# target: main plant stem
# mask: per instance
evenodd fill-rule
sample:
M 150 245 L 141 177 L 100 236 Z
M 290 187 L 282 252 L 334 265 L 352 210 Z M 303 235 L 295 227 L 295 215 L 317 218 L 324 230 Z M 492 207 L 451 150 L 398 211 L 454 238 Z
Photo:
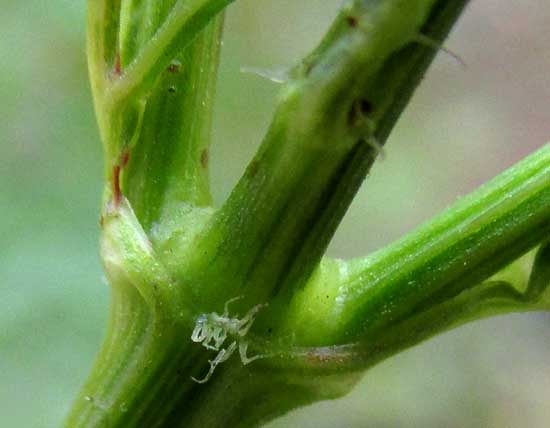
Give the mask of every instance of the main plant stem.
M 209 133 L 223 17 L 218 14 L 231 0 L 89 0 L 89 45 L 90 71 L 100 129 L 105 148 L 106 180 L 102 214 L 102 260 L 114 293 L 108 333 L 91 374 L 69 416 L 67 428 L 251 428 L 298 406 L 348 393 L 367 367 L 409 346 L 456 325 L 496 313 L 550 308 L 550 251 L 543 244 L 528 273 L 515 282 L 502 277 L 484 282 L 507 265 L 548 239 L 550 229 L 550 147 L 546 147 L 416 231 L 371 256 L 348 262 L 321 258 L 338 225 L 422 75 L 467 0 L 348 0 L 318 48 L 289 72 L 270 131 L 234 191 L 219 210 L 212 209 L 208 178 Z M 248 346 L 248 355 L 221 358 L 235 346 Z M 236 327 L 253 307 L 249 332 Z M 206 340 L 196 340 L 199 327 L 213 334 Z M 210 361 L 222 360 L 209 377 Z M 262 357 L 248 365 L 250 355 Z M 240 299 L 224 309 L 226 301 Z

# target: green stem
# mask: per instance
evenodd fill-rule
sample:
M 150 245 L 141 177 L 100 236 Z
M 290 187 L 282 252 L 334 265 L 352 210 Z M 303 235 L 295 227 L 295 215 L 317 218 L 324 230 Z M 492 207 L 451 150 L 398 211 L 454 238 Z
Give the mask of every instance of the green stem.
M 201 282 L 205 308 L 215 299 L 245 295 L 250 304 L 270 300 L 276 294 L 285 295 L 280 301 L 283 308 L 295 290 L 302 287 L 318 264 L 339 223 L 378 154 L 376 141 L 383 142 L 396 118 L 435 53 L 434 49 L 417 43 L 418 33 L 424 33 L 438 40 L 443 39 L 465 4 L 466 0 L 376 1 L 357 1 L 349 3 L 339 15 L 325 40 L 306 60 L 291 72 L 292 78 L 283 88 L 275 118 L 257 154 L 227 201 L 215 215 L 197 245 L 196 258 L 186 257 L 177 261 L 180 271 L 197 272 L 196 282 Z M 276 306 L 270 305 L 271 317 L 284 312 Z
M 184 47 L 188 45 L 199 32 L 203 28 L 233 0 L 178 0 L 175 4 L 162 25 L 154 35 L 143 47 L 141 51 L 123 72 L 121 78 L 116 81 L 106 95 L 107 104 L 116 104 L 122 101 L 141 96 L 153 87 L 158 76 L 180 52 Z
M 89 73 L 98 124 L 105 150 L 108 151 L 109 121 L 108 114 L 103 109 L 103 94 L 111 79 L 110 75 L 116 64 L 119 35 L 121 0 L 99 0 L 87 2 L 88 13 L 87 32 L 87 52 Z
M 87 47 L 92 84 L 99 89 L 104 85 L 100 84 L 107 78 L 108 71 L 114 67 L 116 60 L 119 35 L 119 31 L 121 0 L 100 0 L 88 2 L 88 28 Z
M 479 284 L 464 291 L 455 297 L 418 312 L 373 334 L 362 336 L 357 342 L 340 345 L 334 345 L 322 347 L 271 347 L 273 358 L 270 365 L 289 371 L 295 370 L 312 376 L 316 374 L 344 376 L 349 373 L 360 372 L 402 351 L 436 335 L 469 322 L 492 316 L 514 312 L 550 310 L 550 244 L 542 245 L 531 265 L 532 270 L 524 291 L 518 291 L 517 287 L 505 281 L 490 281 Z
M 320 46 L 290 73 L 291 77 L 283 89 L 276 116 L 258 153 L 225 204 L 216 213 L 210 206 L 207 165 L 212 106 L 222 25 L 221 11 L 232 0 L 175 0 L 110 2 L 90 0 L 89 54 L 96 107 L 106 154 L 106 187 L 103 212 L 102 259 L 114 293 L 109 333 L 90 377 L 67 422 L 71 428 L 188 428 L 251 427 L 297 406 L 347 393 L 366 367 L 433 334 L 472 319 L 499 312 L 548 308 L 549 267 L 547 246 L 539 250 L 527 289 L 500 280 L 482 281 L 548 237 L 550 229 L 550 147 L 546 147 L 419 230 L 367 258 L 346 262 L 321 258 L 340 221 L 421 76 L 467 0 L 353 0 L 346 4 Z M 244 356 L 223 360 L 225 351 L 249 344 L 250 354 L 264 357 L 248 365 Z M 241 315 L 266 302 L 250 332 L 242 327 Z M 223 363 L 205 384 L 193 382 L 221 359 Z M 243 298 L 224 311 L 225 302 L 240 295 Z M 258 397 L 264 398 L 258 406 L 249 404 Z M 197 331 L 207 332 L 202 344 Z
M 126 0 L 123 4 L 121 12 L 121 32 L 120 43 L 121 69 L 126 70 L 153 37 L 167 17 L 177 0 L 158 0 L 154 2 L 141 0 Z
M 350 316 L 342 320 L 342 325 L 350 322 L 358 334 L 367 334 L 409 315 L 450 299 L 494 274 L 550 236 L 550 145 L 546 145 L 538 151 L 484 186 L 409 236 L 366 259 L 350 263 L 352 272 L 349 282 L 342 287 L 343 305 Z M 379 288 L 376 280 L 361 284 L 361 278 L 382 278 L 383 286 Z M 351 304 L 352 296 L 356 296 L 359 289 L 363 291 L 362 298 Z M 380 303 L 381 294 L 386 300 L 385 314 Z M 394 267 L 391 273 L 386 267 L 389 262 Z
M 387 327 L 449 300 L 491 276 L 550 236 L 550 143 L 538 151 L 460 201 L 436 217 L 398 241 L 367 257 L 345 262 L 339 262 L 336 268 L 325 267 L 326 273 L 316 276 L 305 288 L 294 295 L 290 309 L 285 315 L 288 330 L 292 330 L 298 343 L 321 345 L 355 341 L 364 336 L 376 335 Z
M 112 42 L 117 50 L 118 65 L 111 64 L 100 85 L 94 86 L 98 119 L 105 148 L 106 192 L 104 202 L 121 193 L 127 196 L 147 234 L 152 236 L 151 229 L 155 225 L 155 240 L 161 240 L 182 228 L 194 207 L 205 207 L 211 204 L 208 168 L 211 123 L 217 72 L 223 15 L 213 16 L 214 11 L 222 7 L 220 2 L 205 1 L 182 4 L 168 0 L 156 3 L 137 1 L 125 2 L 121 11 L 119 35 Z M 131 84 L 131 78 L 139 79 L 133 66 L 144 61 L 152 66 L 155 77 L 151 79 L 147 94 L 134 94 L 113 103 L 112 92 L 119 85 Z M 98 76 L 95 50 L 90 48 L 91 76 Z M 158 56 L 156 63 L 150 64 L 147 52 L 152 51 Z M 94 27 L 90 27 L 90 40 L 95 40 Z M 161 44 L 172 38 L 177 38 L 165 46 Z M 181 35 L 176 29 L 176 24 L 181 26 Z M 136 70 L 141 70 L 145 65 L 139 65 Z M 163 54 L 155 49 L 165 49 Z M 142 27 L 142 21 L 149 24 Z
M 192 206 L 203 207 L 211 205 L 208 167 L 209 159 L 210 133 L 223 19 L 221 15 L 207 25 L 191 44 L 174 57 L 172 64 L 162 73 L 148 99 L 139 137 L 131 151 L 130 161 L 125 171 L 122 182 L 122 191 L 127 195 L 143 227 L 149 232 L 155 224 L 157 235 L 170 235 L 172 230 L 163 230 L 186 225 L 185 217 Z
M 155 2 L 129 1 L 121 2 L 89 2 L 89 63 L 98 121 L 105 150 L 106 201 L 122 192 L 129 195 L 139 217 L 147 228 L 159 219 L 162 202 L 184 201 L 201 206 L 210 204 L 207 164 L 211 116 L 218 61 L 222 21 L 222 16 L 216 17 L 231 0 L 167 0 Z M 170 188 L 170 194 L 162 189 L 167 182 L 177 184 Z M 132 155 L 141 156 L 141 160 L 132 161 Z M 152 183 L 161 184 L 156 186 L 156 192 L 151 191 Z M 162 169 L 167 163 L 171 165 L 168 171 Z M 127 170 L 123 173 L 129 158 L 131 162 Z M 143 212 L 153 205 L 153 212 Z M 152 155 L 151 163 L 143 159 Z M 148 187 L 142 197 L 142 186 Z

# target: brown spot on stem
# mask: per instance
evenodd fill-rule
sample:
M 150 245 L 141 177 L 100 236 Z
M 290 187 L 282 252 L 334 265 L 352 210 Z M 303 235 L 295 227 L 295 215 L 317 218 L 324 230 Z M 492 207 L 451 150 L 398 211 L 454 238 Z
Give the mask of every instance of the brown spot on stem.
M 116 55 L 115 60 L 114 71 L 116 75 L 120 75 L 121 73 L 122 68 L 121 65 L 121 57 L 119 51 Z
M 116 164 L 113 168 L 113 181 L 112 185 L 113 201 L 114 207 L 117 208 L 120 204 L 122 195 L 120 185 L 120 176 L 121 168 L 119 164 Z
M 359 106 L 362 113 L 366 115 L 372 112 L 373 108 L 372 104 L 366 99 L 361 99 L 357 102 L 359 102 Z
M 177 73 L 179 72 L 181 67 L 181 63 L 178 61 L 173 61 L 172 64 L 171 62 L 167 68 L 167 71 L 171 73 Z
M 354 28 L 358 26 L 358 21 L 356 17 L 352 16 L 347 16 L 346 18 L 346 22 L 347 22 L 349 26 Z
M 130 157 L 130 152 L 127 148 L 126 150 L 124 150 L 121 156 L 120 165 L 121 169 L 125 168 L 127 165 L 129 161 Z
M 259 163 L 257 160 L 253 160 L 250 164 L 248 168 L 248 173 L 250 177 L 250 178 L 254 178 L 257 174 L 259 169 Z
M 121 200 L 122 194 L 120 184 L 120 176 L 122 171 L 127 165 L 129 161 L 130 157 L 130 149 L 126 147 L 122 152 L 119 158 L 119 162 L 113 166 L 113 204 L 116 209 L 119 205 Z
M 200 158 L 200 162 L 202 167 L 206 169 L 208 167 L 209 159 L 209 154 L 208 149 L 204 149 L 201 153 Z
M 361 98 L 363 99 L 357 99 L 353 101 L 352 105 L 348 114 L 348 124 L 352 127 L 356 127 L 360 126 L 363 122 L 364 117 L 373 111 L 373 106 L 367 99 Z

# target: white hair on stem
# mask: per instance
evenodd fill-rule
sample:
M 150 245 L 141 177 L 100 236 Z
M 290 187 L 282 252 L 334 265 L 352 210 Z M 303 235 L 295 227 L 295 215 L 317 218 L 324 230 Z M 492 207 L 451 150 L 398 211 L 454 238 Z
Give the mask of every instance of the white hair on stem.
M 251 357 L 247 357 L 248 342 L 245 338 L 253 323 L 258 312 L 267 305 L 260 304 L 253 307 L 243 318 L 233 317 L 229 317 L 229 304 L 242 298 L 242 296 L 230 299 L 224 306 L 224 311 L 221 316 L 215 312 L 199 315 L 196 320 L 194 329 L 191 335 L 191 340 L 196 343 L 201 343 L 205 349 L 219 352 L 213 360 L 209 360 L 210 367 L 208 372 L 204 378 L 200 379 L 192 378 L 195 382 L 202 384 L 208 382 L 218 365 L 228 360 L 236 350 L 238 345 L 239 354 L 242 364 L 246 365 L 256 360 L 266 356 L 261 354 Z M 235 339 L 226 348 L 222 347 L 228 337 Z

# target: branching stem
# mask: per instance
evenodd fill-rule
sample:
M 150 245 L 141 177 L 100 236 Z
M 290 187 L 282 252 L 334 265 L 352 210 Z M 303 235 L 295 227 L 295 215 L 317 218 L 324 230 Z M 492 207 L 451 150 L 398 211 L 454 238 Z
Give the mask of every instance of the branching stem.
M 109 332 L 90 376 L 69 417 L 69 428 L 250 428 L 298 406 L 347 393 L 367 367 L 426 338 L 467 321 L 497 313 L 549 308 L 550 252 L 545 243 L 550 234 L 550 144 L 408 236 L 367 257 L 347 262 L 322 257 L 342 218 L 382 148 L 390 132 L 437 50 L 468 0 L 347 0 L 321 44 L 290 72 L 282 90 L 275 116 L 261 147 L 231 194 L 218 211 L 211 207 L 208 177 L 209 139 L 224 8 L 234 0 L 89 0 L 88 48 L 91 78 L 101 135 L 105 148 L 105 181 L 101 247 L 105 270 L 114 292 Z M 493 275 L 539 244 L 528 285 Z M 225 302 L 238 295 L 230 316 Z M 238 349 L 242 360 L 229 357 Z M 212 350 L 219 354 L 208 362 Z M 256 357 L 247 357 L 248 346 Z
M 178 0 L 173 7 L 166 20 L 138 55 L 113 83 L 106 93 L 105 101 L 107 106 L 116 104 L 137 98 L 151 90 L 162 70 L 166 69 L 172 60 L 176 58 L 181 50 L 191 42 L 201 30 L 219 13 L 234 0 Z

